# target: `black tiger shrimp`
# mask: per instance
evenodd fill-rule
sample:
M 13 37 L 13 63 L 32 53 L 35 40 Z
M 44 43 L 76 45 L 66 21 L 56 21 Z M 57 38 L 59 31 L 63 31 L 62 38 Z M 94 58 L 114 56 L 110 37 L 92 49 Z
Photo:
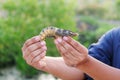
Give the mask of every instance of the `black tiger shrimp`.
M 58 28 L 51 26 L 46 28 L 45 28 L 40 32 L 40 36 L 41 40 L 43 40 L 47 37 L 54 37 L 54 38 L 66 36 L 71 36 L 69 37 L 77 36 L 79 34 L 74 32 L 73 32 L 69 30 L 66 30 Z

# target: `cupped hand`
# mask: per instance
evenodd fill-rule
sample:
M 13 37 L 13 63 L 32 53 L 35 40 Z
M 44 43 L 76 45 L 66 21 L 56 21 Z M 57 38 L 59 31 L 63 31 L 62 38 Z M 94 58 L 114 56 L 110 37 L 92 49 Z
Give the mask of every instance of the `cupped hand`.
M 28 64 L 32 66 L 33 67 L 37 68 L 38 69 L 42 69 L 44 67 L 44 63 L 41 61 L 44 60 L 46 53 L 47 48 L 46 45 L 45 41 L 41 41 L 39 36 L 34 36 L 36 37 L 33 37 L 27 40 L 24 44 L 22 48 L 23 57 L 27 63 Z
M 68 66 L 76 67 L 80 65 L 85 63 L 86 61 L 87 63 L 88 55 L 88 49 L 82 45 L 81 44 L 70 37 L 62 37 L 64 38 L 59 38 L 55 39 L 55 43 L 58 50 L 63 58 L 65 62 Z

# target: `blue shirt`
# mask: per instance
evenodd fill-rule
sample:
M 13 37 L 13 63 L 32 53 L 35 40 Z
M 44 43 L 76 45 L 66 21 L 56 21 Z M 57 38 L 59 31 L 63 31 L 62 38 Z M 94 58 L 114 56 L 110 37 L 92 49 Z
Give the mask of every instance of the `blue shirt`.
M 89 50 L 89 55 L 90 55 L 95 58 L 99 60 L 100 61 L 101 61 L 106 64 L 116 68 L 119 68 L 120 70 L 120 28 L 115 28 L 109 31 L 100 38 L 97 43 L 91 45 L 88 50 Z M 94 80 L 91 78 L 87 75 L 85 75 L 85 77 L 86 79 L 84 80 Z

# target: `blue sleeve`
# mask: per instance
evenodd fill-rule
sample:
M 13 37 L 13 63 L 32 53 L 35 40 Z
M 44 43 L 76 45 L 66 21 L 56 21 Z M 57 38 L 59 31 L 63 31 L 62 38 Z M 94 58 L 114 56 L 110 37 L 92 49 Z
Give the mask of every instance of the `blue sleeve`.
M 113 35 L 114 29 L 110 31 L 103 35 L 98 41 L 98 42 L 93 44 L 88 48 L 89 54 L 90 55 L 95 58 L 101 61 L 106 64 L 111 65 L 111 59 L 113 51 Z
M 115 30 L 113 29 L 111 30 L 106 33 L 99 39 L 97 43 L 92 44 L 88 49 L 89 55 L 90 55 L 95 58 L 99 60 L 100 61 L 101 61 L 106 64 L 111 65 L 111 61 L 113 50 L 113 37 L 114 35 L 113 34 Z M 84 80 L 92 80 L 92 78 L 91 78 L 87 75 L 85 73 L 85 77 L 86 79 Z

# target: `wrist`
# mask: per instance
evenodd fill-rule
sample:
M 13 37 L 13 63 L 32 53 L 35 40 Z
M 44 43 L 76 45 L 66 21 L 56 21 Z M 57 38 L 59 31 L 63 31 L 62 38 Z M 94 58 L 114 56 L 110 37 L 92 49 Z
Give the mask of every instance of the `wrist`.
M 86 59 L 82 62 L 77 65 L 76 68 L 79 68 L 83 66 L 83 67 L 90 63 L 91 59 L 91 56 L 88 55 Z
M 50 72 L 53 67 L 56 67 L 56 60 L 58 63 L 62 61 L 63 62 L 65 61 L 60 57 L 53 57 L 47 56 L 45 57 L 45 61 L 46 65 L 40 70 L 47 72 Z
M 45 56 L 44 59 L 45 60 L 41 62 L 40 60 L 41 64 L 42 62 L 41 66 L 43 63 L 43 66 L 40 70 L 47 72 L 48 72 L 48 63 L 51 58 L 52 57 Z

